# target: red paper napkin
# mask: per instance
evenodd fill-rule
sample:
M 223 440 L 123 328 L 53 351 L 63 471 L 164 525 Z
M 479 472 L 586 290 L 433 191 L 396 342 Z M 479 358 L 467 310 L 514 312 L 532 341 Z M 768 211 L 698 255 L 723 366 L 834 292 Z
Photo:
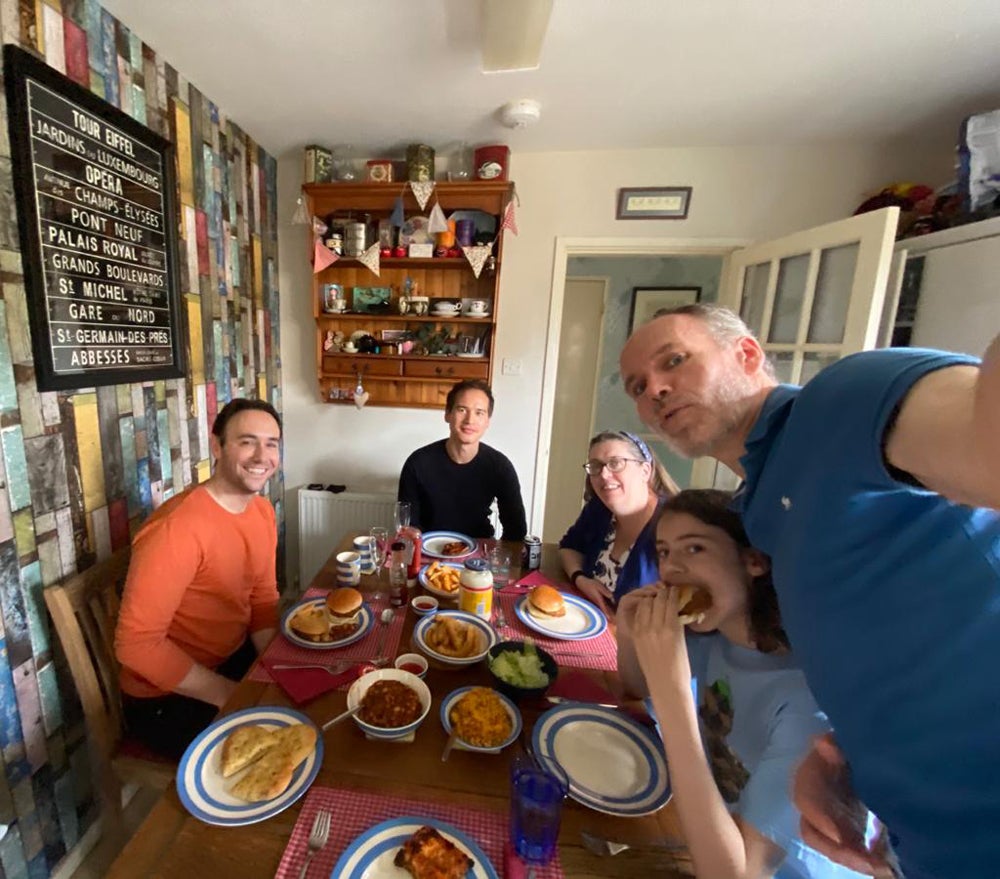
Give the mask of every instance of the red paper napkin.
M 561 672 L 546 694 L 576 701 L 592 703 L 618 704 L 618 699 L 609 691 L 586 674 L 576 671 Z
M 524 589 L 529 589 L 535 586 L 544 584 L 552 586 L 558 589 L 564 587 L 568 587 L 568 584 L 560 584 L 539 571 L 535 570 L 530 572 L 518 580 L 514 585 Z
M 276 669 L 264 662 L 265 667 L 271 676 L 297 704 L 303 704 L 327 692 L 353 682 L 368 666 L 362 663 L 352 666 L 338 674 L 332 674 L 322 669 Z

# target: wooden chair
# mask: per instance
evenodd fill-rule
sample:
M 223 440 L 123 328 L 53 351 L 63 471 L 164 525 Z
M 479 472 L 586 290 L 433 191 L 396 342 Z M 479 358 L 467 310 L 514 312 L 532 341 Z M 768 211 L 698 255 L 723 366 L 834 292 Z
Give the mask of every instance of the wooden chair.
M 175 779 L 176 765 L 125 737 L 119 685 L 119 665 L 114 654 L 114 639 L 121 595 L 128 569 L 131 548 L 125 547 L 92 567 L 44 590 L 44 597 L 66 657 L 83 709 L 96 787 L 102 816 L 110 833 L 123 834 L 122 809 L 122 785 L 127 782 L 164 791 Z

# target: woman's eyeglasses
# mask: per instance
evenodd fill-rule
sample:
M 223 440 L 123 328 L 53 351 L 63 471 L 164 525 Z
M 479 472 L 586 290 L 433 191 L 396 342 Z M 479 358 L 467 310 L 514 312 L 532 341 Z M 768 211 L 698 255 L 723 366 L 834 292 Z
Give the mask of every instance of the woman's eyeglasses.
M 613 474 L 622 472 L 625 468 L 628 462 L 645 463 L 643 460 L 616 456 L 603 461 L 594 459 L 587 462 L 583 466 L 587 474 L 591 476 L 596 476 L 600 474 L 605 467 Z

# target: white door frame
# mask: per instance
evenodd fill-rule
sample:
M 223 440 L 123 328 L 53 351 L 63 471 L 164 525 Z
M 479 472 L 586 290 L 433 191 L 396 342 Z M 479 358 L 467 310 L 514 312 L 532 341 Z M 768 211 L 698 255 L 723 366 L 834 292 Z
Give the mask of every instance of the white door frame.
M 544 521 L 544 507 L 548 470 L 561 320 L 568 261 L 571 256 L 607 256 L 716 255 L 726 257 L 733 251 L 752 243 L 747 239 L 715 238 L 665 238 L 571 237 L 556 236 L 544 359 L 538 434 L 536 438 L 536 456 L 529 521 L 536 532 Z M 721 273 L 724 278 L 727 268 L 725 262 Z

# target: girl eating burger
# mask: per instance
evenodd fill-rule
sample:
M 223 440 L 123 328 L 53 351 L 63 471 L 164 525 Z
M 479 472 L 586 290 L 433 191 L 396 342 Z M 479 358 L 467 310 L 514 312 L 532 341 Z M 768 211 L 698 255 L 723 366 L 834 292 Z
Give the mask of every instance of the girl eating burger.
M 751 548 L 738 516 L 727 507 L 732 495 L 716 490 L 685 490 L 665 502 L 657 523 L 655 541 L 660 582 L 632 592 L 621 600 L 618 616 L 619 670 L 627 691 L 650 699 L 658 719 L 677 808 L 697 877 L 844 879 L 861 875 L 833 863 L 800 841 L 798 816 L 790 795 L 794 770 L 809 748 L 812 738 L 830 730 L 791 654 L 781 622 L 767 557 Z

